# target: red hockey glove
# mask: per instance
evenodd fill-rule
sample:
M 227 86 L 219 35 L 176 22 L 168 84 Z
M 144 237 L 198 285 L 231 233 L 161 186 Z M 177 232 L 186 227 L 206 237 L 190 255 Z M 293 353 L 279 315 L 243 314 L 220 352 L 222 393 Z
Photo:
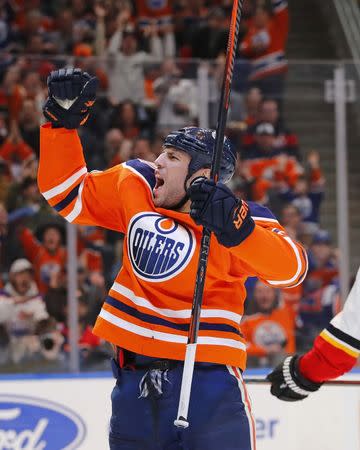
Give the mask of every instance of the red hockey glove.
M 309 394 L 316 391 L 321 387 L 322 383 L 317 383 L 310 380 L 301 375 L 299 369 L 299 361 L 300 357 L 297 355 L 288 357 L 269 374 L 267 378 L 271 383 L 271 394 L 284 401 L 292 401 L 290 402 L 301 400 L 307 398 Z
M 96 98 L 96 92 L 98 85 L 98 79 L 93 77 L 77 68 L 69 68 L 67 69 L 62 69 L 51 72 L 47 80 L 49 96 L 44 104 L 43 111 L 45 117 L 51 122 L 54 127 L 64 127 L 68 129 L 74 129 L 85 123 L 89 116 L 90 110 L 94 103 Z
M 190 215 L 197 224 L 205 227 L 214 232 L 219 243 L 227 247 L 237 246 L 250 235 L 254 229 L 255 225 L 250 213 L 247 203 L 237 198 L 227 186 L 221 182 L 217 183 L 206 178 L 201 177 L 194 180 L 187 192 L 191 200 Z

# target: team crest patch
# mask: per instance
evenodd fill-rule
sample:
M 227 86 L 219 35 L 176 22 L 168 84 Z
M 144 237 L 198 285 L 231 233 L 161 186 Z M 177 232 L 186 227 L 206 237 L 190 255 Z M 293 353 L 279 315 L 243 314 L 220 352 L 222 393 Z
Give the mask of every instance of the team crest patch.
M 128 252 L 129 258 L 133 268 L 138 277 L 148 281 L 159 282 L 171 279 L 185 269 L 190 261 L 195 249 L 195 239 L 192 231 L 177 223 L 173 219 L 165 217 L 156 213 L 148 212 L 150 213 L 140 213 L 134 216 L 129 224 L 127 240 Z

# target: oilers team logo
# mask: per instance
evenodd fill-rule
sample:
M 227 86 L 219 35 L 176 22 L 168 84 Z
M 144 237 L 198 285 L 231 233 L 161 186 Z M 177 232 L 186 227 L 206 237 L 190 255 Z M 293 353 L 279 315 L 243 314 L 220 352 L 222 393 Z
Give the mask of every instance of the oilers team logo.
M 190 261 L 195 249 L 195 239 L 192 231 L 177 223 L 173 219 L 165 217 L 156 213 L 148 212 L 150 213 L 140 213 L 134 216 L 129 224 L 128 239 L 127 243 L 129 258 L 137 276 L 145 280 L 159 282 L 167 280 L 175 276 L 183 270 Z

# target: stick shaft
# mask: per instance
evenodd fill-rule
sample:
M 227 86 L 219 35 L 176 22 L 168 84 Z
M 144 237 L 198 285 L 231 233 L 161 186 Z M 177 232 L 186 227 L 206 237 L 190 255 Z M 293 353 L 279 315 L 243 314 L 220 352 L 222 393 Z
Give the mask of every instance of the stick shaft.
M 194 369 L 196 346 L 199 327 L 201 310 L 209 250 L 211 233 L 212 232 L 204 227 L 202 235 L 197 273 L 196 276 L 192 310 L 186 353 L 185 358 L 177 420 L 174 422 L 176 426 L 185 428 L 188 426 L 187 415 L 190 400 L 191 384 Z M 218 181 L 228 109 L 230 100 L 231 83 L 233 75 L 234 62 L 238 41 L 239 27 L 242 9 L 243 0 L 234 0 L 231 21 L 227 50 L 223 81 L 219 107 L 214 151 L 212 156 L 211 173 L 211 178 Z M 187 386 L 186 390 L 183 386 Z

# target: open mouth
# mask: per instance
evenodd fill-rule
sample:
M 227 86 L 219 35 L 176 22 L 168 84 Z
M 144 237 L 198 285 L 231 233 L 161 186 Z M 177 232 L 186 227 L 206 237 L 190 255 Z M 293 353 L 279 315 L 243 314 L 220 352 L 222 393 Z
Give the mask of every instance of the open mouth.
M 162 178 L 158 177 L 156 177 L 156 183 L 154 189 L 158 189 L 159 188 L 164 184 L 164 180 Z

